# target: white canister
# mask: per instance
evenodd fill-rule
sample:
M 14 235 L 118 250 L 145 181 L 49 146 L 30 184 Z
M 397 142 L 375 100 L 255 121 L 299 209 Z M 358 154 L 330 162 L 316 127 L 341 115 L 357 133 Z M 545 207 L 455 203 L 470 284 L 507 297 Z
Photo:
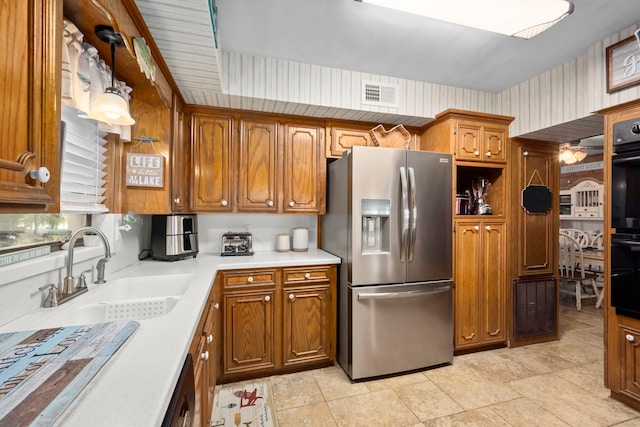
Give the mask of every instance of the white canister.
M 308 227 L 298 227 L 293 229 L 293 250 L 299 252 L 303 252 L 308 250 L 309 246 L 309 242 Z
M 276 251 L 279 252 L 288 252 L 290 249 L 290 238 L 289 234 L 278 234 L 276 238 Z

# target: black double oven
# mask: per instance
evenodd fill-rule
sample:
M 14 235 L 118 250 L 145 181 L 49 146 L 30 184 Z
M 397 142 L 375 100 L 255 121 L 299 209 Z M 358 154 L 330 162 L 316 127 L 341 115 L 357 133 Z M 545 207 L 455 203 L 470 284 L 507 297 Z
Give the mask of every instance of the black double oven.
M 613 130 L 613 150 L 615 154 L 612 159 L 611 202 L 611 227 L 615 229 L 615 233 L 611 235 L 611 304 L 615 309 L 617 314 L 640 319 L 640 118 L 620 122 L 615 124 Z

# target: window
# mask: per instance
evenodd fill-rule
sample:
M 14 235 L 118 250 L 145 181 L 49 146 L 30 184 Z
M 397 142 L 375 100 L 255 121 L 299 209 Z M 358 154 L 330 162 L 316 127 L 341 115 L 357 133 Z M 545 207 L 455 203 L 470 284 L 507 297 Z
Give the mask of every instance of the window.
M 7 214 L 5 215 L 0 215 L 0 252 L 6 252 L 44 244 L 51 244 L 68 240 L 73 232 L 86 224 L 86 215 L 80 214 Z

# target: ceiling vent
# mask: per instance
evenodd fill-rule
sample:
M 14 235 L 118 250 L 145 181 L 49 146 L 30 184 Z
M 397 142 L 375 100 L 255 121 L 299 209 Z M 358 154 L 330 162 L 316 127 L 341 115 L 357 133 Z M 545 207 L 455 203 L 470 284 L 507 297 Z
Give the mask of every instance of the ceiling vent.
M 399 108 L 399 98 L 398 96 L 399 86 L 395 84 L 374 82 L 368 81 L 362 81 L 362 104 L 388 107 Z

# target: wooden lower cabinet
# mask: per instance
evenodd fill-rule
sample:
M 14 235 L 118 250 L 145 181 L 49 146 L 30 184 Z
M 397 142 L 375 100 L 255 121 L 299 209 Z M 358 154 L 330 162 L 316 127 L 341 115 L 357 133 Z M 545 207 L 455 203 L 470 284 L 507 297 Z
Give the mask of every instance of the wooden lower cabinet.
M 620 378 L 620 386 L 619 393 L 636 401 L 640 401 L 640 328 L 632 326 L 628 326 L 621 322 L 618 326 L 618 339 L 620 356 L 619 360 Z
M 505 221 L 501 219 L 488 220 L 472 218 L 455 220 L 455 273 L 454 310 L 455 314 L 454 339 L 455 351 L 497 344 L 506 342 L 506 294 L 505 290 L 506 266 L 506 250 Z
M 225 345 L 224 356 L 224 373 L 230 373 L 270 369 L 275 368 L 275 359 L 274 308 L 275 304 L 274 297 L 275 287 L 271 289 L 233 292 L 225 294 L 223 304 L 225 313 L 224 324 L 225 333 L 224 340 Z
M 214 337 L 214 329 L 216 313 L 215 305 L 212 300 L 213 291 L 207 301 L 190 347 L 190 353 L 193 359 L 194 371 L 195 397 L 195 406 L 193 414 L 193 427 L 202 426 L 210 426 L 216 382 L 216 361 L 214 357 L 214 349 L 215 344 Z
M 222 355 L 220 362 L 222 369 L 218 378 L 224 382 L 270 375 L 274 373 L 290 371 L 330 364 L 335 358 L 336 326 L 336 267 L 332 265 L 319 266 L 221 271 L 214 286 L 221 289 L 223 303 L 219 311 L 218 318 L 222 318 L 224 339 L 216 342 L 224 347 L 216 352 Z
M 331 361 L 335 359 L 335 339 L 336 335 L 335 322 L 335 280 L 330 277 L 331 269 L 321 267 L 319 268 L 293 268 L 283 269 L 284 288 L 282 298 L 284 310 L 283 315 L 283 365 L 287 366 L 303 364 L 313 362 Z

